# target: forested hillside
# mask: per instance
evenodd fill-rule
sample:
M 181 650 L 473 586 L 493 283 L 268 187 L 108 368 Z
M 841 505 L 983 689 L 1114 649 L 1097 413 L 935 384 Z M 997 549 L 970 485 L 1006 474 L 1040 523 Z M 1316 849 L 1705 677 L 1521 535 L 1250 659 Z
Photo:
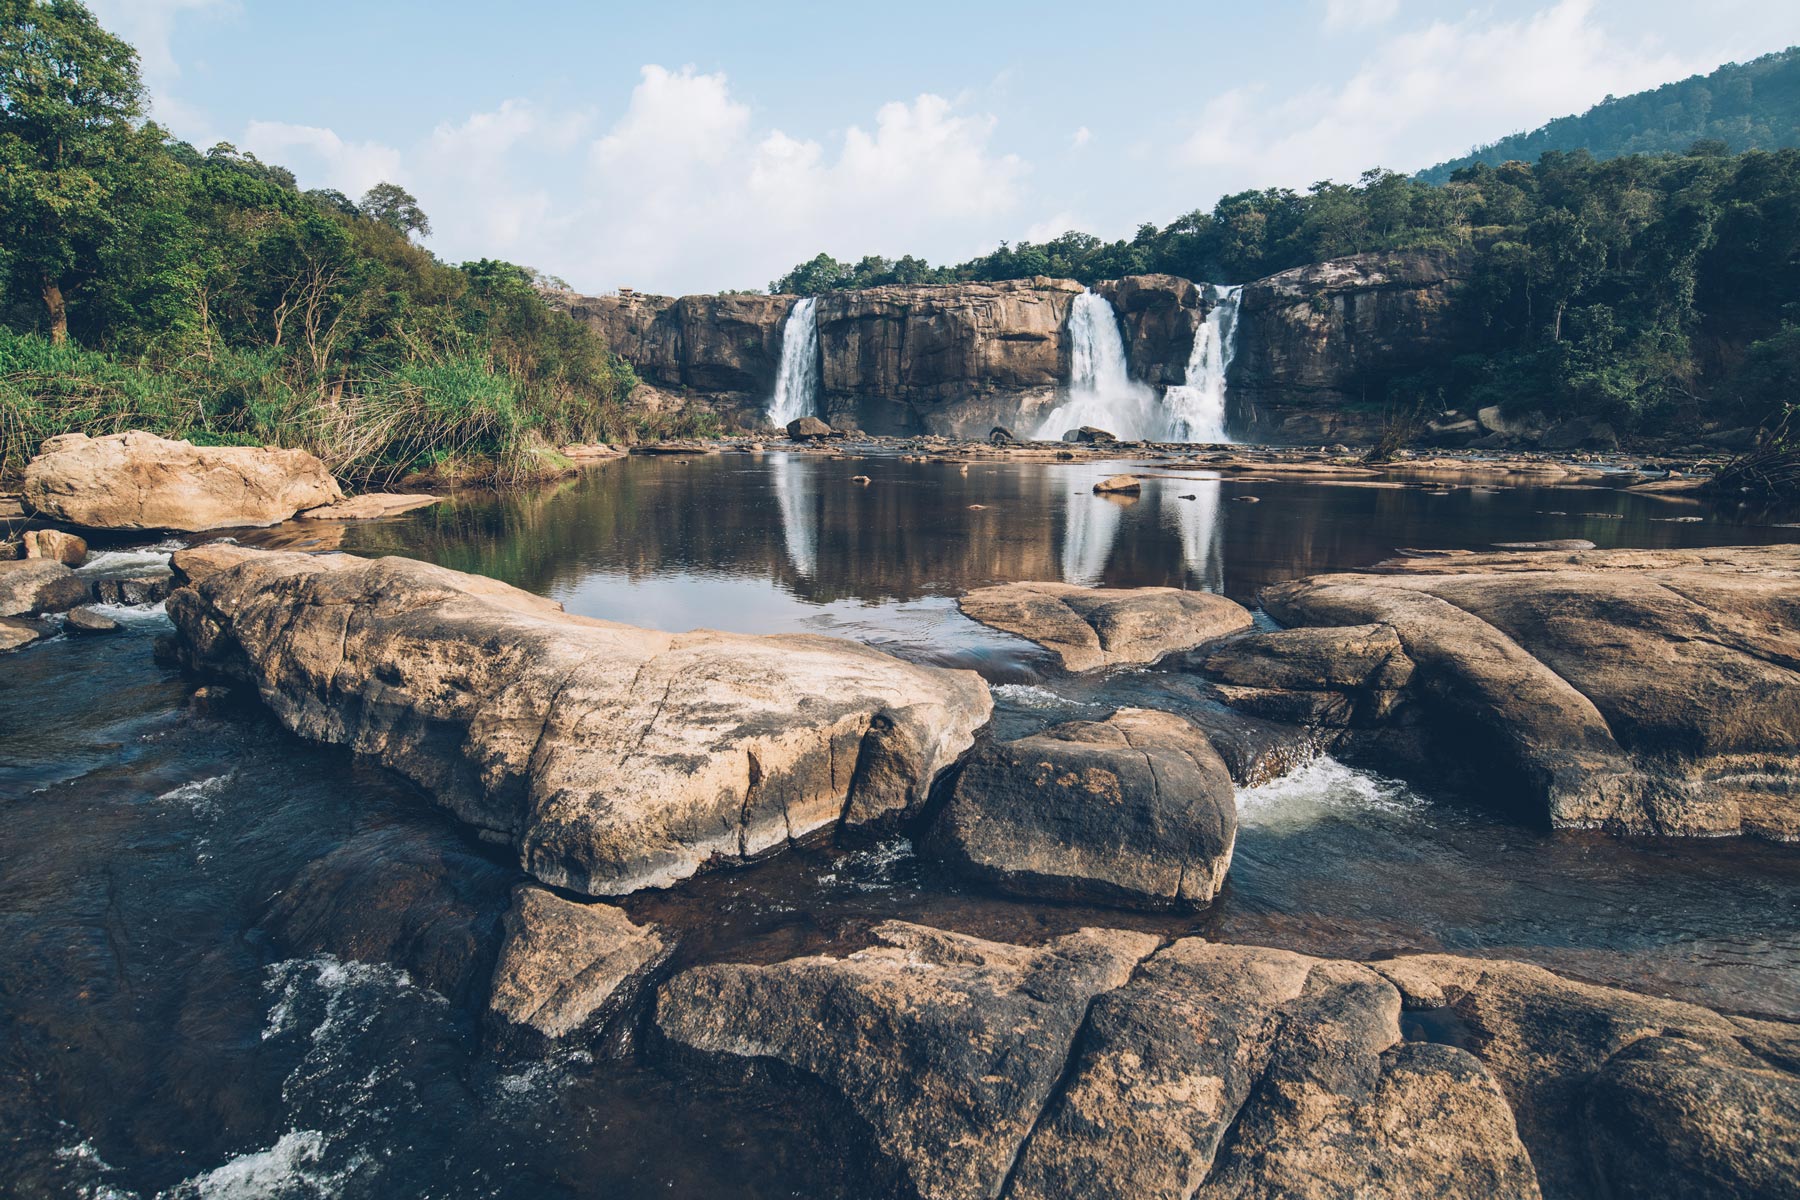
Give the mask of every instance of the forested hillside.
M 1431 183 L 1447 183 L 1457 170 L 1480 162 L 1495 166 L 1510 161 L 1534 161 L 1545 152 L 1584 150 L 1598 158 L 1645 153 L 1684 152 L 1698 143 L 1716 143 L 1715 150 L 1727 153 L 1800 147 L 1800 46 L 1740 64 L 1728 64 L 1707 75 L 1693 77 L 1623 97 L 1610 97 L 1581 114 L 1558 118 L 1533 131 L 1514 134 L 1474 149 L 1470 154 L 1419 172 L 1419 178 Z
M 356 201 L 331 191 L 300 191 L 292 173 L 223 144 L 200 152 L 147 121 L 135 53 L 74 0 L 0 0 L 0 473 L 16 470 L 44 436 L 67 431 L 109 432 L 130 427 L 212 442 L 278 443 L 311 449 L 339 473 L 393 475 L 425 468 L 447 473 L 531 474 L 553 464 L 555 444 L 624 433 L 632 374 L 595 335 L 546 302 L 542 280 L 526 268 L 492 260 L 449 266 L 413 242 L 429 225 L 410 194 L 384 183 Z

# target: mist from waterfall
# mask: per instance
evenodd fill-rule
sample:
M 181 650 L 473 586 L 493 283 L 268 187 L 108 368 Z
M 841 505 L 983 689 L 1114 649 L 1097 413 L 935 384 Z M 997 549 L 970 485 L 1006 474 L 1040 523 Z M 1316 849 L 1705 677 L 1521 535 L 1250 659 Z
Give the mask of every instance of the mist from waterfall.
M 1058 440 L 1067 431 L 1089 425 L 1107 430 L 1125 441 L 1159 437 L 1163 423 L 1152 388 L 1129 377 L 1125 348 L 1118 321 L 1110 302 L 1091 290 L 1085 290 L 1073 300 L 1067 326 L 1071 352 L 1071 373 L 1065 401 L 1050 412 L 1033 435 L 1037 440 Z
M 768 412 L 769 419 L 776 427 L 783 427 L 799 417 L 818 416 L 818 401 L 820 390 L 820 354 L 815 297 L 805 297 L 796 302 L 783 327 L 782 345 L 774 393 Z
M 1167 388 L 1164 398 L 1165 421 L 1164 440 L 1179 442 L 1225 443 L 1232 441 L 1227 431 L 1226 378 L 1236 350 L 1236 331 L 1241 287 L 1221 287 L 1209 285 L 1214 305 L 1196 332 L 1183 384 Z

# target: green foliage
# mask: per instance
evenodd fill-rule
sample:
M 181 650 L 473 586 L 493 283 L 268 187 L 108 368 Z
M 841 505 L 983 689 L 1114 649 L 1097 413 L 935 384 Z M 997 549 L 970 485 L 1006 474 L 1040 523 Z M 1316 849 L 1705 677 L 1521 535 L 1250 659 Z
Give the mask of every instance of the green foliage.
M 1511 161 L 1532 161 L 1547 152 L 1587 151 L 1599 159 L 1634 154 L 1682 152 L 1697 156 L 1720 157 L 1736 152 L 1800 147 L 1800 48 L 1792 48 L 1741 64 L 1728 64 L 1706 76 L 1696 76 L 1622 98 L 1609 97 L 1583 114 L 1559 118 L 1529 133 L 1520 133 L 1474 149 L 1470 154 L 1419 173 L 1425 182 L 1442 183 L 1477 162 L 1495 166 Z

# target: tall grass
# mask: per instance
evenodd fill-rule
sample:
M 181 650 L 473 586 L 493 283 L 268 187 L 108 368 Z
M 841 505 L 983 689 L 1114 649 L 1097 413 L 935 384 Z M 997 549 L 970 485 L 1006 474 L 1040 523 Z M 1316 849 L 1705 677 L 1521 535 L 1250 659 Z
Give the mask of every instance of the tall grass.
M 630 409 L 616 398 L 592 399 L 559 382 L 530 385 L 478 354 L 421 361 L 327 384 L 307 380 L 274 350 L 226 350 L 169 364 L 129 360 L 0 329 L 0 477 L 18 474 L 46 437 L 77 431 L 97 436 L 134 428 L 204 444 L 267 444 L 307 449 L 343 479 L 382 485 L 415 473 L 508 483 L 540 478 L 567 468 L 555 447 L 571 443 L 716 433 L 709 420 L 660 417 Z

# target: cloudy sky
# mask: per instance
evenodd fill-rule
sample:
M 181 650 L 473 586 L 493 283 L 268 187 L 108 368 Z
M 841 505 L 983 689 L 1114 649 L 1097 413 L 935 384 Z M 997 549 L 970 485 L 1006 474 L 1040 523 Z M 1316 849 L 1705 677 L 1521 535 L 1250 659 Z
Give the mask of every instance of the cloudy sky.
M 1114 4 L 964 0 L 905 3 L 609 3 L 443 0 L 89 0 L 105 24 L 138 46 L 159 121 L 202 148 L 223 139 L 296 171 L 303 183 L 356 194 L 384 178 L 412 189 L 435 224 L 429 246 L 448 261 L 500 256 L 560 275 L 587 292 L 626 286 L 671 293 L 760 286 L 821 249 L 845 259 L 872 253 L 956 262 L 1010 239 L 1050 237 L 1070 227 L 1119 238 L 1145 220 L 1162 223 L 1241 188 L 1353 179 L 1367 166 L 1414 170 L 1592 103 L 1800 42 L 1800 5 L 1790 0 L 1550 0 L 1472 5 L 1412 0 L 1303 0 Z

